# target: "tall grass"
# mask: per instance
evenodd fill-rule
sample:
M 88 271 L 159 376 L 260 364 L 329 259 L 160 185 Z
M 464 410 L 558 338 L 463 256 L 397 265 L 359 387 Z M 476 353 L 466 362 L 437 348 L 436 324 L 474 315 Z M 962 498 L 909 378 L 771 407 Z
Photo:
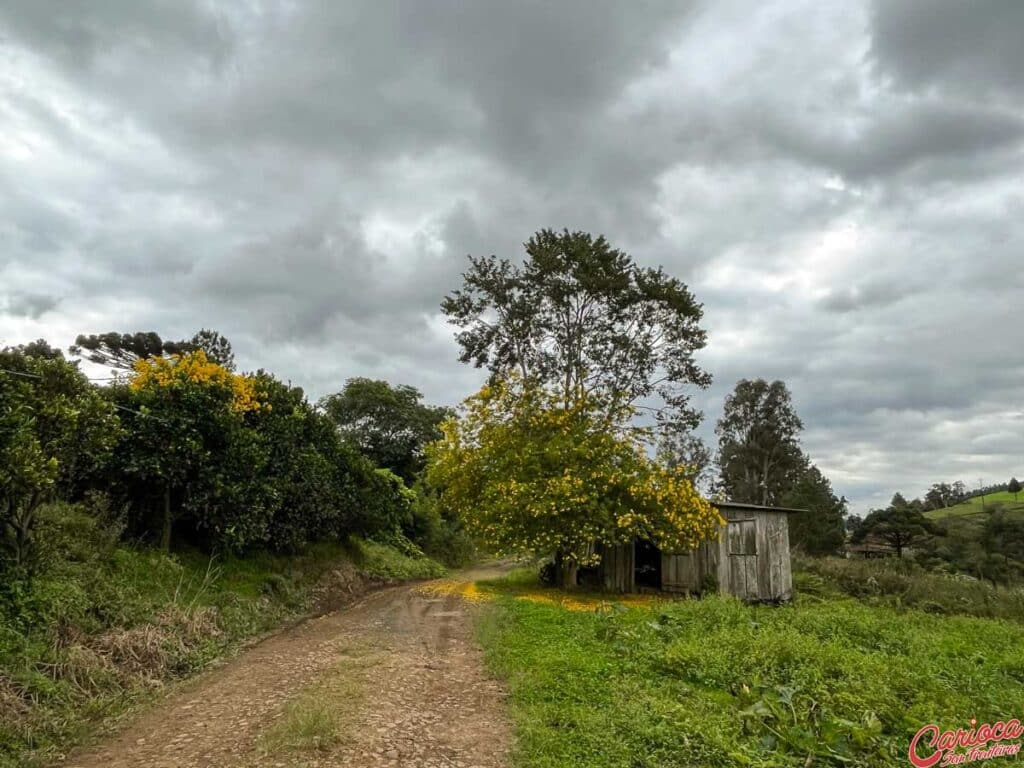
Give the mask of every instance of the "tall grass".
M 893 558 L 877 559 L 793 558 L 795 591 L 806 596 L 826 596 L 836 593 L 848 595 L 869 603 L 897 608 L 912 608 L 935 614 L 960 615 L 1008 619 L 1024 623 L 1024 588 L 997 587 L 965 575 L 930 571 L 910 561 Z
M 832 592 L 779 607 L 746 605 L 728 596 L 656 602 L 640 607 L 606 607 L 591 611 L 568 610 L 555 602 L 516 599 L 517 587 L 491 603 L 479 631 L 492 670 L 507 682 L 516 733 L 514 764 L 520 768 L 586 765 L 595 768 L 623 768 L 673 766 L 856 766 L 868 768 L 905 764 L 909 739 L 923 724 L 935 722 L 944 728 L 968 727 L 970 717 L 984 723 L 1019 716 L 1024 696 L 1024 627 L 1007 621 L 933 614 L 864 603 Z

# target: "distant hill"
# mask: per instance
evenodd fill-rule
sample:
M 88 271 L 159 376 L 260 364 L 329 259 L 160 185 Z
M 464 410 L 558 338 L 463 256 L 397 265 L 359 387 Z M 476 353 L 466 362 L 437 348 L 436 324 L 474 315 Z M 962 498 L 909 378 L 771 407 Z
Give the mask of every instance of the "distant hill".
M 935 520 L 943 519 L 949 517 L 959 517 L 971 515 L 979 515 L 992 510 L 997 503 L 1005 509 L 1024 512 L 1024 491 L 1017 494 L 1017 501 L 1014 500 L 1014 494 L 1007 491 L 988 493 L 983 497 L 973 497 L 962 503 L 946 508 L 932 510 L 925 513 L 926 517 Z

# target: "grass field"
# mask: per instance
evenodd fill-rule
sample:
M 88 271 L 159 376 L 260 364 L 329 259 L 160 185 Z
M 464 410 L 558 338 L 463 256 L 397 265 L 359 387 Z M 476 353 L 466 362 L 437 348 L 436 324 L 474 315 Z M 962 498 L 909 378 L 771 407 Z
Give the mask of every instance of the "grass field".
M 556 592 L 528 588 L 525 575 L 479 587 L 492 593 L 479 630 L 492 671 L 507 682 L 516 734 L 515 765 L 519 768 L 551 768 L 581 764 L 593 768 L 653 768 L 657 766 L 889 766 L 905 764 L 909 739 L 923 724 L 935 722 L 944 728 L 968 727 L 970 717 L 986 722 L 1024 716 L 1024 625 L 1001 620 L 935 615 L 868 604 L 840 596 L 801 598 L 783 607 L 749 606 L 724 596 L 697 600 L 655 600 L 627 607 L 579 598 L 563 603 Z
M 1014 494 L 1005 491 L 988 494 L 983 497 L 974 497 L 961 504 L 955 505 L 947 508 L 932 510 L 925 513 L 926 517 L 935 520 L 952 517 L 980 514 L 986 511 L 990 511 L 999 505 L 1008 510 L 1024 512 L 1024 492 L 1018 493 L 1015 501 Z

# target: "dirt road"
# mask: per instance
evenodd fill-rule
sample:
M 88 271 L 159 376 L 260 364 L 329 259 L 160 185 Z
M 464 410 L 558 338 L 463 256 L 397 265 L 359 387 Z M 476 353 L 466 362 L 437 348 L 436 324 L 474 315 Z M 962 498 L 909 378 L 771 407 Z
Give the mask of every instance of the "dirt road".
M 69 757 L 62 765 L 80 768 L 191 768 L 201 766 L 384 766 L 490 768 L 505 766 L 509 739 L 501 686 L 484 675 L 480 651 L 471 639 L 471 606 L 455 595 L 437 596 L 419 586 L 400 586 L 376 592 L 346 608 L 303 623 L 274 636 L 168 698 L 107 743 Z M 326 745 L 308 747 L 325 726 L 323 710 L 340 723 L 338 735 Z M 459 576 L 468 580 L 494 575 L 499 571 L 476 570 Z M 299 747 L 286 743 L 291 736 L 302 742 Z

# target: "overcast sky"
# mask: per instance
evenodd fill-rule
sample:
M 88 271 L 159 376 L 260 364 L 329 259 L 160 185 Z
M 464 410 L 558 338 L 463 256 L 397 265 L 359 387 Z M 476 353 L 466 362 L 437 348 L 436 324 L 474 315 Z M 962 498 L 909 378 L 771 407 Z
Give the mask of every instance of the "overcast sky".
M 0 345 L 44 338 L 65 347 L 81 332 L 152 330 L 174 339 L 211 326 L 231 338 L 243 368 L 266 367 L 318 397 L 358 374 L 414 384 L 434 402 L 455 403 L 475 389 L 481 374 L 461 364 L 438 303 L 458 283 L 467 253 L 521 257 L 523 241 L 542 226 L 603 233 L 645 265 L 661 264 L 689 284 L 703 305 L 710 342 L 700 359 L 716 381 L 699 399 L 709 437 L 725 394 L 740 377 L 783 378 L 806 425 L 804 447 L 859 512 L 899 491 L 916 496 L 932 481 L 998 482 L 1024 473 L 1024 3 L 933 0 L 862 2 L 509 2 L 142 2 L 49 3 L 29 0 L 0 4 Z

